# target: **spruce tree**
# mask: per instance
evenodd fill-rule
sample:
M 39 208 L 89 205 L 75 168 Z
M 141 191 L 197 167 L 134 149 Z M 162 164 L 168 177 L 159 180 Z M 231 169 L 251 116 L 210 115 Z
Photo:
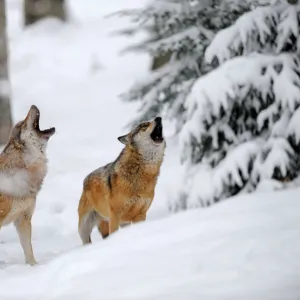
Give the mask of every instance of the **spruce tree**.
M 127 34 L 134 34 L 141 31 L 147 31 L 146 38 L 138 44 L 130 46 L 126 50 L 147 52 L 154 60 L 149 76 L 139 81 L 126 93 L 121 96 L 126 101 L 140 101 L 141 105 L 134 123 L 144 120 L 148 120 L 159 114 L 176 122 L 178 132 L 186 120 L 184 102 L 195 80 L 208 72 L 213 68 L 214 64 L 205 64 L 204 55 L 206 49 L 218 31 L 231 25 L 244 12 L 250 10 L 250 5 L 247 1 L 217 0 L 194 1 L 186 0 L 152 0 L 146 8 L 137 10 L 123 11 L 119 14 L 131 17 L 133 22 L 132 28 L 126 28 L 120 33 Z
M 218 32 L 205 51 L 205 60 L 207 64 L 216 63 L 218 67 L 196 81 L 186 101 L 187 118 L 180 134 L 182 156 L 187 168 L 185 187 L 182 191 L 181 197 L 171 208 L 178 209 L 193 206 L 206 206 L 238 193 L 254 191 L 257 187 L 270 182 L 274 188 L 284 186 L 286 181 L 290 181 L 297 177 L 299 170 L 300 121 L 300 40 L 299 36 L 300 4 L 290 4 L 289 1 L 282 0 L 258 7 L 238 18 L 234 24 Z

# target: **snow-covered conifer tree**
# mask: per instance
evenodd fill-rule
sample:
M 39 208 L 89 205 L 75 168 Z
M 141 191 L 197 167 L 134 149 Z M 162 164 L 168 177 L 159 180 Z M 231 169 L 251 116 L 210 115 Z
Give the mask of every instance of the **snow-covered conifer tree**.
M 235 23 L 217 33 L 205 52 L 205 61 L 209 64 L 213 62 L 219 66 L 195 82 L 185 104 L 187 111 L 187 120 L 180 133 L 182 154 L 187 169 L 185 186 L 178 201 L 171 208 L 176 209 L 192 206 L 206 206 L 237 193 L 253 191 L 257 186 L 267 182 L 279 183 L 291 180 L 296 177 L 299 169 L 300 123 L 300 37 L 299 33 L 300 11 L 300 4 L 292 5 L 292 1 L 280 0 L 264 6 L 257 7 L 239 17 Z
M 141 105 L 135 122 L 150 119 L 159 114 L 176 121 L 179 131 L 185 121 L 185 111 L 184 102 L 195 80 L 212 69 L 213 65 L 204 64 L 204 54 L 205 50 L 212 40 L 216 32 L 231 25 L 243 12 L 251 10 L 247 1 L 227 0 L 157 0 L 152 0 L 145 9 L 121 12 L 127 16 L 131 16 L 135 24 L 132 28 L 126 29 L 121 33 L 131 34 L 141 30 L 148 31 L 147 38 L 137 45 L 133 45 L 128 50 L 138 50 L 146 52 L 158 62 L 148 77 L 137 82 L 123 97 L 126 101 L 141 101 Z

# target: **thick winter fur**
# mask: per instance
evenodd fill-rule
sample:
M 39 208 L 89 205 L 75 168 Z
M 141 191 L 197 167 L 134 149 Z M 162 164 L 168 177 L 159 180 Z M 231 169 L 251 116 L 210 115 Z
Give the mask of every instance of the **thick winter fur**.
M 16 227 L 25 256 L 27 263 L 31 265 L 37 264 L 32 249 L 31 238 L 31 219 L 34 211 L 37 195 L 41 187 L 47 171 L 47 159 L 45 153 L 47 142 L 50 136 L 54 134 L 55 129 L 53 128 L 40 132 L 39 125 L 40 112 L 36 106 L 31 106 L 26 118 L 22 121 L 16 124 L 12 131 L 9 141 L 0 156 L 0 228 L 13 222 Z
M 146 220 L 146 213 L 150 206 L 154 197 L 155 188 L 163 159 L 165 147 L 165 142 L 162 133 L 162 127 L 161 118 L 157 117 L 154 121 L 143 123 L 134 128 L 129 134 L 118 138 L 125 146 L 118 158 L 113 162 L 94 171 L 85 178 L 82 195 L 78 206 L 79 222 L 78 227 L 80 236 L 84 245 L 91 242 L 90 235 L 94 227 L 97 226 L 103 238 L 116 231 L 121 226 Z

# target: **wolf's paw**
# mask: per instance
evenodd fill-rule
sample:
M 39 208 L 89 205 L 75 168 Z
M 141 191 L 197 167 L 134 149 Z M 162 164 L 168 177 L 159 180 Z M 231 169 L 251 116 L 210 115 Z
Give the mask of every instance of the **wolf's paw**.
M 31 259 L 31 260 L 26 261 L 26 263 L 32 266 L 33 266 L 38 264 L 35 259 Z

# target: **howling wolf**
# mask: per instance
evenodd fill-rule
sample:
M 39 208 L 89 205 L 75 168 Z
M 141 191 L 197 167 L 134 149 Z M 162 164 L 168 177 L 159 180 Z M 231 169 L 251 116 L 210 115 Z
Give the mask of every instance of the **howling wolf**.
M 119 137 L 118 140 L 126 146 L 117 159 L 113 162 L 94 171 L 85 178 L 82 195 L 80 200 L 78 209 L 79 219 L 78 229 L 83 245 L 91 242 L 90 234 L 96 224 L 103 238 L 117 230 L 119 226 L 146 220 L 146 213 L 150 206 L 154 197 L 155 188 L 163 159 L 166 144 L 163 135 L 162 121 L 160 117 L 156 117 L 152 122 L 144 122 L 135 127 L 131 132 L 126 135 Z
M 55 133 L 55 128 L 51 128 L 46 130 L 40 130 L 39 125 L 40 113 L 37 107 L 32 105 L 25 119 L 16 124 L 12 131 L 9 141 L 0 156 L 0 227 L 13 222 L 16 227 L 25 256 L 26 262 L 31 265 L 37 264 L 32 250 L 31 237 L 31 219 L 35 208 L 36 198 L 38 193 L 41 188 L 44 178 L 47 172 L 47 160 L 45 152 L 49 138 Z

